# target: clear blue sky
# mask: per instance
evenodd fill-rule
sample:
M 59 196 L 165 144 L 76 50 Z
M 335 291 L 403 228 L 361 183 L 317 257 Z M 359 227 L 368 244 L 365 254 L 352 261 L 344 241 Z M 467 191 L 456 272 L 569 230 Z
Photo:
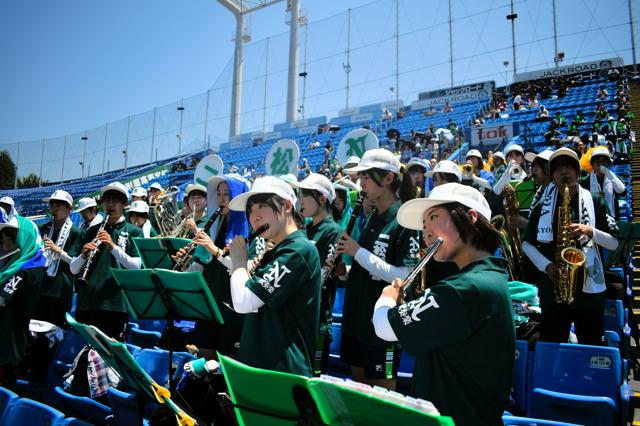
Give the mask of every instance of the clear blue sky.
M 212 125 L 208 133 L 224 139 L 228 128 L 228 103 L 234 28 L 233 16 L 215 0 L 112 0 L 108 1 L 70 0 L 61 1 L 3 0 L 0 4 L 0 51 L 3 65 L 0 69 L 0 149 L 8 148 L 13 155 L 16 142 L 80 134 L 84 129 L 98 128 L 106 123 L 121 120 L 110 129 L 110 136 L 121 138 L 123 118 L 213 90 L 210 115 L 219 117 L 218 126 Z M 344 106 L 344 72 L 346 41 L 346 8 L 352 8 L 352 81 L 351 106 L 391 98 L 388 88 L 395 83 L 395 4 L 393 0 L 301 0 L 302 8 L 312 24 L 309 28 L 309 77 L 307 81 L 307 115 L 333 115 Z M 400 0 L 401 41 L 400 94 L 407 104 L 416 99 L 416 92 L 449 85 L 447 0 Z M 454 30 L 455 84 L 494 79 L 501 86 L 504 82 L 503 59 L 511 60 L 511 29 L 504 16 L 508 13 L 509 0 L 453 0 Z M 285 2 L 255 13 L 250 22 L 252 41 L 246 48 L 242 131 L 261 130 L 266 37 L 270 37 L 268 110 L 266 116 L 268 125 L 283 121 L 286 95 L 286 56 L 288 48 Z M 630 42 L 626 0 L 557 0 L 559 43 L 568 63 L 622 55 L 627 63 L 631 62 Z M 516 0 L 518 60 L 519 70 L 551 67 L 553 54 L 551 1 Z M 22 169 L 36 170 L 40 156 L 37 144 L 24 144 L 21 162 L 28 162 Z M 94 172 L 99 171 L 102 160 L 101 149 L 91 151 Z M 43 175 L 54 180 L 57 163 L 47 162 Z M 59 139 L 47 147 L 47 159 L 60 149 Z M 175 142 L 175 117 L 170 117 L 167 131 Z M 198 108 L 187 107 L 184 121 L 198 121 L 186 114 Z M 185 135 L 186 143 L 200 135 L 201 128 L 193 135 Z M 130 164 L 147 160 L 147 147 L 138 155 L 146 157 Z M 70 151 L 79 156 L 77 143 Z M 305 53 L 301 38 L 301 63 Z M 114 161 L 110 169 L 122 166 Z

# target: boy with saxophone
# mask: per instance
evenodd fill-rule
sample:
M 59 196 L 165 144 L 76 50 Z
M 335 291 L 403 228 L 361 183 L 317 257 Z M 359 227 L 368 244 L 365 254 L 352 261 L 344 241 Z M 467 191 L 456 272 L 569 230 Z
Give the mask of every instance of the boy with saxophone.
M 606 288 L 603 261 L 600 246 L 613 251 L 618 246 L 617 227 L 603 198 L 579 186 L 580 166 L 577 154 L 569 148 L 560 148 L 549 157 L 550 171 L 553 180 L 545 194 L 544 199 L 533 208 L 527 227 L 523 235 L 523 251 L 539 271 L 538 286 L 542 311 L 541 326 L 541 340 L 553 342 L 567 342 L 572 321 L 580 344 L 601 345 L 604 328 L 604 296 Z
M 74 256 L 70 265 L 71 272 L 76 275 L 86 275 L 87 283 L 83 285 L 76 281 L 77 300 L 76 317 L 77 321 L 95 326 L 111 337 L 123 341 L 128 318 L 128 310 L 123 296 L 109 268 L 140 269 L 142 263 L 135 251 L 132 238 L 142 236 L 142 231 L 138 228 L 125 220 L 123 213 L 128 201 L 128 193 L 124 185 L 117 181 L 101 188 L 103 208 L 107 216 L 103 224 L 90 227 L 83 232 L 71 251 Z M 92 258 L 88 270 L 84 271 L 88 258 Z

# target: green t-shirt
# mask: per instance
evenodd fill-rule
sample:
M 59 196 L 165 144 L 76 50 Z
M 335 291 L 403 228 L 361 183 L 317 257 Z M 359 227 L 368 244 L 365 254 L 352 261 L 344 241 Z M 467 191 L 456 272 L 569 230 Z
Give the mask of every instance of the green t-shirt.
M 34 316 L 45 277 L 45 271 L 43 267 L 24 269 L 13 275 L 5 282 L 0 283 L 3 287 L 9 280 L 18 285 L 10 302 L 5 306 L 0 308 L 0 366 L 15 366 L 19 364 L 26 350 L 30 319 Z
M 486 257 L 464 267 L 460 272 L 434 285 L 421 298 L 389 310 L 388 317 L 394 332 L 403 348 L 410 354 L 415 356 L 413 379 L 414 396 L 432 401 L 441 414 L 453 417 L 456 425 L 502 425 L 501 417 L 508 400 L 514 367 L 515 335 L 511 302 L 507 285 L 508 277 L 505 260 L 494 257 Z
M 319 257 L 316 249 L 300 230 L 289 235 L 273 249 L 266 253 L 253 275 L 245 285 L 266 304 L 255 313 L 246 314 L 242 334 L 238 360 L 252 366 L 312 377 L 312 362 L 319 321 L 321 279 Z
M 69 263 L 59 260 L 59 266 L 55 277 L 51 277 L 45 274 L 45 278 L 40 295 L 43 296 L 58 298 L 65 298 L 70 297 L 73 291 L 73 276 L 70 271 Z M 74 225 L 69 229 L 69 234 L 63 247 L 63 250 L 68 253 L 74 245 L 76 240 L 81 237 L 81 230 Z M 39 229 L 42 236 L 48 235 L 50 227 L 50 223 L 41 225 Z M 54 232 L 51 238 L 54 243 L 57 241 L 61 228 L 57 228 Z
M 95 256 L 88 275 L 89 284 L 85 286 L 76 286 L 77 296 L 77 311 L 89 311 L 102 310 L 120 312 L 129 312 L 122 293 L 109 268 L 119 269 L 123 268 L 107 248 L 101 245 L 98 252 Z M 114 225 L 106 225 L 105 229 L 111 236 L 114 243 L 121 248 L 130 256 L 138 257 L 132 238 L 142 237 L 142 231 L 137 227 L 126 221 L 122 221 Z M 73 257 L 81 254 L 83 245 L 93 240 L 101 225 L 96 225 L 83 231 L 82 235 L 78 240 L 69 254 Z
M 335 246 L 343 232 L 341 228 L 329 215 L 326 219 L 316 225 L 311 224 L 307 225 L 306 229 L 308 238 L 315 246 L 318 252 L 321 265 L 324 265 L 329 254 L 335 252 Z M 332 308 L 331 303 L 334 298 L 334 294 L 329 293 L 330 289 L 323 289 L 321 301 L 320 312 L 319 334 L 332 337 Z
M 542 243 L 537 240 L 538 232 L 538 227 L 542 209 L 546 207 L 543 200 L 536 205 L 531 213 L 528 224 L 522 236 L 522 241 L 526 241 L 533 245 L 549 260 L 555 263 L 556 259 L 556 250 L 558 211 L 561 204 L 561 196 L 559 193 L 554 207 L 552 231 L 553 238 L 551 243 Z M 608 207 L 603 198 L 596 194 L 592 194 L 593 201 L 596 218 L 596 228 L 617 237 L 617 227 L 614 219 L 610 216 Z M 604 306 L 603 293 L 589 294 L 582 292 L 582 276 L 578 274 L 577 292 L 572 306 L 586 308 L 599 308 Z M 538 280 L 540 304 L 543 310 L 547 306 L 554 305 L 554 284 L 549 278 L 546 272 L 538 271 L 539 280 Z M 578 206 L 578 197 L 573 197 L 570 203 L 572 223 L 579 223 Z M 576 247 L 581 249 L 581 244 L 577 243 Z M 601 258 L 604 259 L 601 250 L 600 252 Z
M 402 202 L 397 201 L 384 212 L 378 215 L 375 210 L 366 217 L 358 242 L 360 246 L 380 258 L 388 264 L 399 267 L 412 267 L 417 263 L 419 255 L 419 239 L 418 232 L 406 229 L 399 225 L 396 216 Z M 372 346 L 383 348 L 388 348 L 389 344 L 376 336 L 372 322 L 373 309 L 383 289 L 388 283 L 373 276 L 356 261 L 354 261 L 345 284 L 345 298 L 343 308 L 343 316 L 342 333 L 355 337 L 360 342 Z

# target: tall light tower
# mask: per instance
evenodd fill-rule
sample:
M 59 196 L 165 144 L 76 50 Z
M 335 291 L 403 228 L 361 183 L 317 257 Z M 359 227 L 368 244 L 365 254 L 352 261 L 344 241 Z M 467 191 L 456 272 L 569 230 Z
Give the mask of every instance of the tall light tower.
M 216 0 L 233 14 L 236 20 L 234 63 L 231 104 L 229 137 L 237 136 L 240 132 L 240 118 L 242 87 L 243 61 L 243 43 L 250 41 L 250 36 L 245 32 L 244 25 L 244 15 L 272 5 L 283 0 Z

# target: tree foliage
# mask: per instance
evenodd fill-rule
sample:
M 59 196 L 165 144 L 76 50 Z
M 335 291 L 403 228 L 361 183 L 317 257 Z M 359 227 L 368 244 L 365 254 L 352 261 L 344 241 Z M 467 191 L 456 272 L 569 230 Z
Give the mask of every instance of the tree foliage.
M 49 182 L 45 181 L 40 182 L 40 178 L 34 173 L 30 173 L 26 176 L 18 178 L 18 187 L 20 188 L 35 187 L 42 183 L 43 185 L 48 183 Z
M 6 189 L 9 188 L 13 188 L 15 177 L 16 171 L 16 167 L 9 154 L 5 149 L 0 152 L 0 188 Z

